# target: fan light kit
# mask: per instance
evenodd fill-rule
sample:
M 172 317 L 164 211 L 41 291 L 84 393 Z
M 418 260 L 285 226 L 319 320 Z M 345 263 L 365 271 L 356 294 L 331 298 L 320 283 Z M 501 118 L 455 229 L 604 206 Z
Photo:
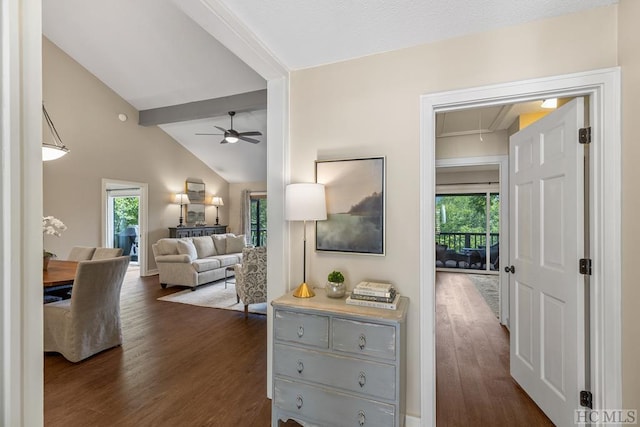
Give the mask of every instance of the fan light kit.
M 249 136 L 262 136 L 262 133 L 258 131 L 239 132 L 233 129 L 233 118 L 235 115 L 235 111 L 231 111 L 228 113 L 231 119 L 231 125 L 229 129 L 225 129 L 218 126 L 213 126 L 224 133 L 213 134 L 211 133 L 196 133 L 196 135 L 224 135 L 224 138 L 220 142 L 221 144 L 232 143 L 232 144 L 237 142 L 240 140 L 255 144 L 259 143 L 260 141 L 253 138 L 249 138 Z

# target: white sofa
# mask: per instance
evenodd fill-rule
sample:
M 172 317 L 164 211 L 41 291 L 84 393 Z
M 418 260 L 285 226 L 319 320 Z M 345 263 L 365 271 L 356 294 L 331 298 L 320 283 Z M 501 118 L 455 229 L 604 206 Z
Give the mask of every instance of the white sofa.
M 191 287 L 192 290 L 196 290 L 197 286 L 225 278 L 225 269 L 242 262 L 242 249 L 246 246 L 244 235 L 235 236 L 234 234 L 228 233 L 209 236 L 182 238 L 163 238 L 154 243 L 152 247 L 159 274 L 160 284 L 164 289 L 169 285 L 177 285 Z M 227 276 L 234 276 L 233 270 L 229 269 Z

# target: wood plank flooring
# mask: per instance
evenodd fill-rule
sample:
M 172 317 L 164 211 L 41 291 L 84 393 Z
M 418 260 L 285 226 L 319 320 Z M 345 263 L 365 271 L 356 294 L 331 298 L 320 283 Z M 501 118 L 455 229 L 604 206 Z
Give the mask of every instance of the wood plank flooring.
M 465 274 L 438 272 L 436 276 L 436 406 L 437 427 L 452 426 L 510 426 L 554 426 L 548 418 L 509 375 L 509 331 L 501 326 L 471 281 Z
M 244 313 L 159 301 L 158 297 L 182 290 L 179 286 L 161 290 L 157 276 L 140 279 L 134 271 L 126 276 L 121 298 L 121 316 L 123 323 L 124 342 L 122 346 L 103 352 L 77 364 L 71 363 L 56 353 L 44 354 L 45 426 L 270 426 L 271 401 L 266 398 L 266 384 L 267 324 L 265 316 L 250 314 L 245 321 Z

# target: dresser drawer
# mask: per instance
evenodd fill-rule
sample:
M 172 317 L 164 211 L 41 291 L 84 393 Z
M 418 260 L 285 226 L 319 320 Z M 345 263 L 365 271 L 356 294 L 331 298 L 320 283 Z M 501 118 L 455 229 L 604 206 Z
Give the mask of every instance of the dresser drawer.
M 274 371 L 276 375 L 287 376 L 299 380 L 303 380 L 338 388 L 357 393 L 364 394 L 377 398 L 394 400 L 396 391 L 396 370 L 394 365 L 374 362 L 285 346 L 277 343 L 274 347 Z
M 276 378 L 274 382 L 274 405 L 279 408 L 290 413 L 298 415 L 302 419 L 309 420 L 323 426 L 366 427 L 395 427 L 395 406 L 352 396 L 304 384 L 296 383 Z
M 306 314 L 281 310 L 276 310 L 274 318 L 274 329 L 275 339 L 279 341 L 283 341 L 310 346 L 321 348 L 328 348 L 329 322 L 329 318 L 325 316 Z
M 369 356 L 391 360 L 395 360 L 396 350 L 396 329 L 392 326 L 334 318 L 332 323 L 333 345 L 334 350 L 355 354 Z

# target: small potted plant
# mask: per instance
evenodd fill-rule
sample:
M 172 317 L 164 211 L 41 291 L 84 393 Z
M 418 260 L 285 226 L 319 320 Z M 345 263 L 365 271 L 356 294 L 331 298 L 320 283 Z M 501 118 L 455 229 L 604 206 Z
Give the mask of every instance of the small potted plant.
M 346 290 L 346 286 L 344 283 L 344 275 L 339 271 L 333 270 L 328 276 L 328 282 L 325 288 L 328 297 L 335 298 L 342 298 L 345 294 Z

